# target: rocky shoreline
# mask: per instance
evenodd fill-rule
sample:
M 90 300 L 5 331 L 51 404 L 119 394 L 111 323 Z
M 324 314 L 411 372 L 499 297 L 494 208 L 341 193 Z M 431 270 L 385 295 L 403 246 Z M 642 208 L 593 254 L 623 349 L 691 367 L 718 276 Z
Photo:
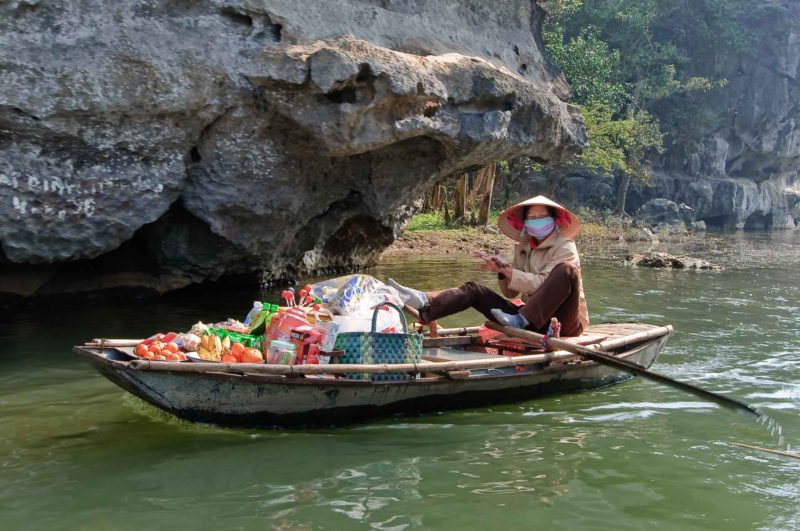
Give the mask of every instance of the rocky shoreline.
M 633 265 L 641 267 L 668 267 L 676 269 L 718 269 L 714 265 L 700 259 L 685 256 L 682 248 L 707 237 L 702 235 L 686 233 L 657 234 L 641 229 L 611 225 L 590 224 L 584 224 L 583 230 L 576 240 L 582 259 L 618 257 L 620 265 Z M 476 251 L 493 252 L 497 251 L 507 256 L 512 254 L 514 242 L 501 234 L 496 233 L 492 227 L 474 228 L 452 230 L 425 230 L 407 231 L 382 253 L 381 260 L 419 256 L 469 256 Z M 670 250 L 675 249 L 676 255 L 656 251 L 656 246 L 666 247 Z

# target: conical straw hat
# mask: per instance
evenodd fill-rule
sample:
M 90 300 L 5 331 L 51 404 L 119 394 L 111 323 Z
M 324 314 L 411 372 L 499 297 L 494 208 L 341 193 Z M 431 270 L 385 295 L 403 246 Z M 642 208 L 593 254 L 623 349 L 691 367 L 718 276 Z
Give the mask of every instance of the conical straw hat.
M 541 195 L 539 195 L 519 203 L 505 210 L 500 216 L 497 223 L 499 231 L 512 239 L 518 241 L 523 241 L 529 238 L 526 234 L 521 235 L 521 224 L 524 224 L 526 207 L 533 205 L 541 205 L 554 208 L 559 212 L 556 220 L 556 224 L 561 234 L 569 238 L 575 238 L 579 233 L 581 223 L 577 216 L 561 205 Z M 512 220 L 514 218 L 519 222 L 515 224 Z M 517 225 L 518 229 L 513 225 Z

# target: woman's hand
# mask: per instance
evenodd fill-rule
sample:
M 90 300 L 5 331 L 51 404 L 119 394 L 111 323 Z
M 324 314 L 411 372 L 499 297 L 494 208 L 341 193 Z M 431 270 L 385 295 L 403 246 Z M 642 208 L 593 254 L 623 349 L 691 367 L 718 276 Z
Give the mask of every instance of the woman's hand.
M 485 270 L 496 273 L 501 273 L 507 278 L 511 279 L 512 269 L 503 257 L 496 255 L 492 256 L 484 254 L 485 253 L 475 252 L 474 256 L 483 260 L 484 262 L 478 265 L 479 269 Z

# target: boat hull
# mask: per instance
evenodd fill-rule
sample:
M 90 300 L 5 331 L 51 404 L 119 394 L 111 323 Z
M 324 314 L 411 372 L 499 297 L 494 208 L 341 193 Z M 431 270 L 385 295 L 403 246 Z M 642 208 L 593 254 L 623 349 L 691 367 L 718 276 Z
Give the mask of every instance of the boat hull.
M 631 378 L 629 374 L 591 361 L 579 360 L 566 364 L 519 367 L 474 371 L 466 379 L 452 379 L 445 377 L 378 382 L 312 377 L 303 378 L 253 374 L 203 373 L 135 370 L 113 353 L 115 349 L 96 349 L 76 347 L 76 352 L 83 355 L 101 374 L 120 387 L 161 409 L 188 421 L 212 423 L 225 426 L 255 427 L 327 425 L 356 422 L 397 414 L 410 414 L 522 401 L 557 394 L 600 388 Z M 617 353 L 619 357 L 646 367 L 652 365 L 667 339 L 666 334 Z

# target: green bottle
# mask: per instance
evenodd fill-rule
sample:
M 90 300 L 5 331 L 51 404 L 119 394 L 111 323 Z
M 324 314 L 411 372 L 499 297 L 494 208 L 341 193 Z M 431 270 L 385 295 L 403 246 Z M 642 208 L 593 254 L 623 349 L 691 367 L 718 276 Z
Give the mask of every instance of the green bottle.
M 253 320 L 248 330 L 249 335 L 262 335 L 265 329 L 265 323 L 269 322 L 273 313 L 274 313 L 271 309 L 274 305 L 267 303 L 262 303 L 262 309 Z

